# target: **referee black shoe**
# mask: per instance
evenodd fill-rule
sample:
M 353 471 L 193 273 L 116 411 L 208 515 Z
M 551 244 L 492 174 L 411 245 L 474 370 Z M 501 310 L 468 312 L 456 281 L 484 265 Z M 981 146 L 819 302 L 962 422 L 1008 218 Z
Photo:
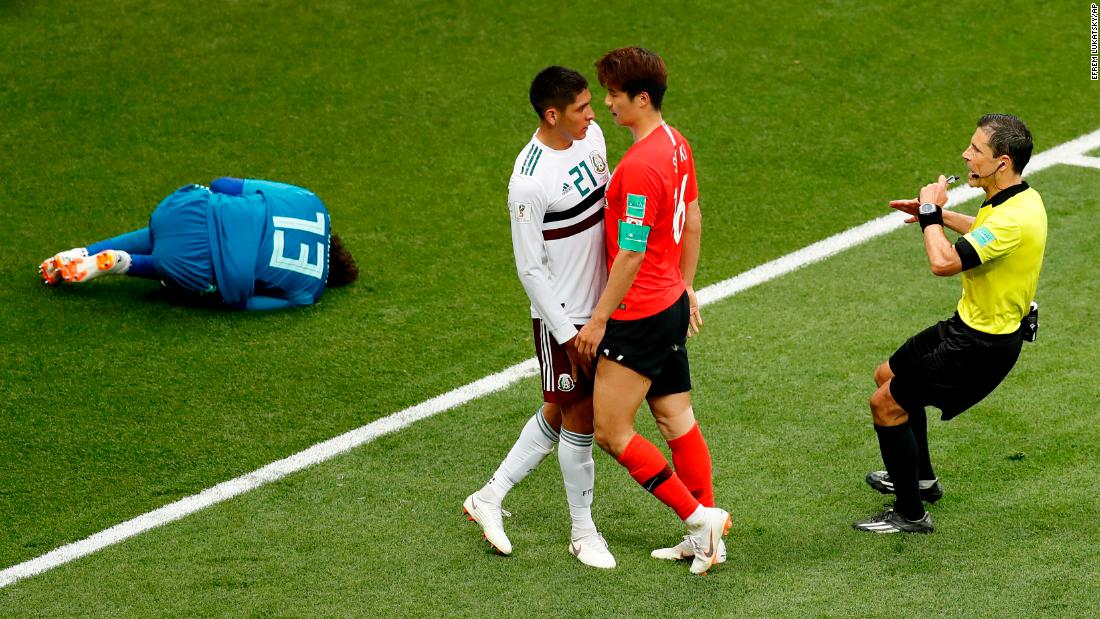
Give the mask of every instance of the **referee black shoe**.
M 894 494 L 895 490 L 894 486 L 887 471 L 879 471 L 868 472 L 865 479 L 868 485 L 882 494 Z M 943 490 L 941 485 L 936 478 L 932 480 L 919 480 L 919 488 L 921 499 L 927 503 L 932 504 L 939 500 L 943 495 Z
M 893 505 L 887 504 L 885 511 L 868 519 L 855 522 L 852 527 L 857 530 L 861 531 L 887 534 L 892 533 L 917 533 L 928 534 L 934 531 L 930 514 L 926 511 L 921 519 L 914 521 L 908 520 L 893 509 Z

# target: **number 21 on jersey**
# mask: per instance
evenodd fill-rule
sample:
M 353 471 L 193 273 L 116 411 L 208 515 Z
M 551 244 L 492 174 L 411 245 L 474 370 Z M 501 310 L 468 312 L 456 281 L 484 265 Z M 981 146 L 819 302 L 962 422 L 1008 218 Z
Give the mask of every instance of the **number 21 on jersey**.
M 570 169 L 569 172 L 573 178 L 573 183 L 582 197 L 587 195 L 596 185 L 596 180 L 586 162 L 582 160 L 578 165 Z M 592 187 L 581 187 L 585 179 L 581 172 L 582 167 Z

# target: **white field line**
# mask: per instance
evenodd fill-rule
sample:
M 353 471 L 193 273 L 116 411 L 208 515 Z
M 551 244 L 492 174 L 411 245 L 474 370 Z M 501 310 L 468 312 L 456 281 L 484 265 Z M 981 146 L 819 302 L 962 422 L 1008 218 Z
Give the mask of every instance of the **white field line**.
M 93 553 L 149 530 L 159 527 L 324 461 L 422 420 L 508 387 L 522 379 L 538 373 L 537 360 L 532 358 L 514 366 L 317 444 L 293 455 L 121 523 L 79 541 L 60 547 L 40 556 L 0 571 L 0 588 Z M 852 228 L 738 275 L 700 290 L 698 294 L 701 304 L 713 303 L 884 234 L 903 226 L 904 215 L 895 212 Z M 1090 133 L 1034 156 L 1025 171 L 1025 176 L 1057 164 L 1099 167 L 1100 159 L 1084 155 L 1100 146 L 1100 129 Z M 963 186 L 948 191 L 950 204 L 957 206 L 980 195 L 980 190 Z

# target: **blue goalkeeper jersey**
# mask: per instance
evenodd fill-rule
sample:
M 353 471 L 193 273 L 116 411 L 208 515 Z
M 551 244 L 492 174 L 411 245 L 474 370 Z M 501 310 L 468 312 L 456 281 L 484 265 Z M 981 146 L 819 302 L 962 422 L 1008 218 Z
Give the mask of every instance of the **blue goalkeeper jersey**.
M 185 186 L 163 200 L 150 218 L 154 266 L 165 278 L 186 289 L 199 293 L 217 291 L 227 305 L 240 309 L 272 309 L 313 304 L 321 298 L 328 275 L 329 240 L 331 231 L 329 213 L 315 194 L 303 188 L 269 181 L 220 178 L 211 183 L 211 190 L 198 185 Z
M 210 193 L 208 225 L 211 255 L 218 290 L 226 304 L 245 309 L 271 309 L 284 305 L 280 300 L 296 306 L 313 304 L 321 298 L 328 275 L 329 242 L 331 230 L 329 214 L 320 199 L 308 190 L 288 184 L 249 179 L 226 186 L 225 182 L 211 184 L 215 191 Z M 239 186 L 240 194 L 230 193 Z

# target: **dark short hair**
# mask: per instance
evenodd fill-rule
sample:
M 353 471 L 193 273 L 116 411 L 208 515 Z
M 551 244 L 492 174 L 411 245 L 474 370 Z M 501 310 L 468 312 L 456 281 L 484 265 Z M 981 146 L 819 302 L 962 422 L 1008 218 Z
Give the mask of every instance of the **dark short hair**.
M 339 287 L 348 285 L 358 280 L 359 272 L 356 260 L 344 245 L 340 236 L 334 233 L 330 237 L 328 278 L 326 282 L 326 287 Z
M 1022 173 L 1030 159 L 1033 149 L 1033 143 L 1031 134 L 1025 123 L 1016 116 L 1004 114 L 986 114 L 978 120 L 977 127 L 984 129 L 989 135 L 989 141 L 994 157 L 1000 157 L 1007 154 L 1011 159 L 1015 173 Z
M 529 94 L 530 102 L 541 121 L 546 110 L 552 108 L 562 111 L 572 103 L 581 92 L 588 88 L 588 82 L 580 73 L 572 69 L 556 65 L 547 67 L 538 73 L 531 84 Z
M 660 112 L 665 93 L 667 89 L 668 74 L 666 65 L 659 55 L 647 49 L 635 46 L 616 49 L 605 53 L 595 64 L 599 81 L 602 86 L 626 92 L 632 101 L 641 92 L 647 92 L 654 108 Z

